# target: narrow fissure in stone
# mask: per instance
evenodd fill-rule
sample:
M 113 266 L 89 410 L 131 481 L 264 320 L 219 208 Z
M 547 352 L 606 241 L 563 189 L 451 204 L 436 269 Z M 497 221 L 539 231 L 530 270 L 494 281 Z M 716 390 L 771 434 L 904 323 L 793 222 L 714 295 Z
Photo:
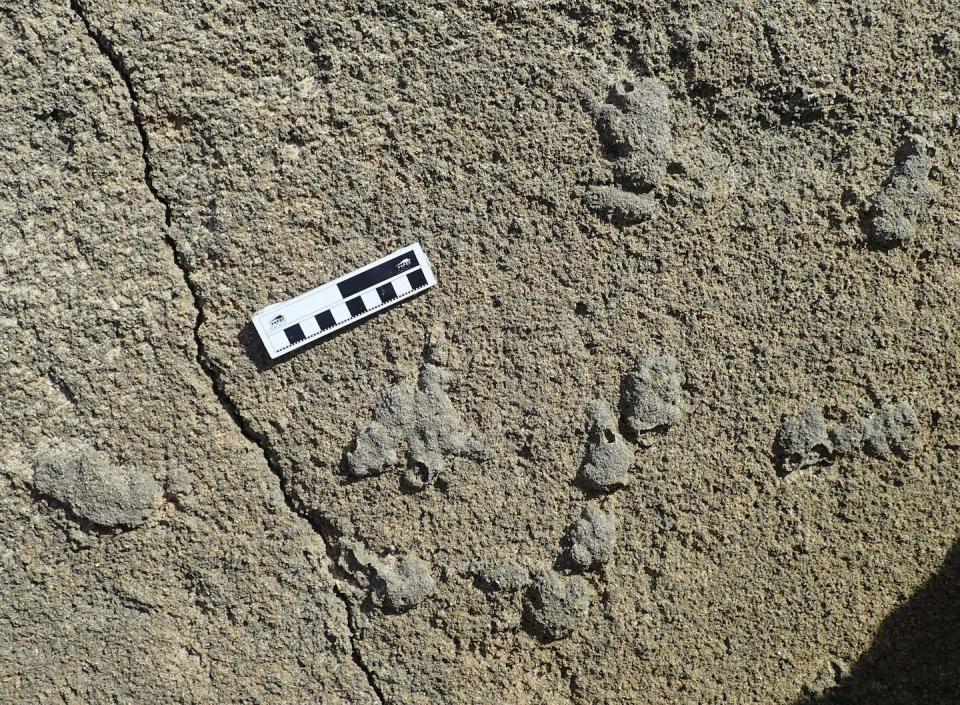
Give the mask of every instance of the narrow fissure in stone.
M 285 502 L 291 512 L 308 523 L 324 542 L 328 555 L 336 555 L 335 537 L 323 529 L 325 523 L 320 518 L 314 519 L 298 510 L 297 503 L 288 490 L 284 478 L 279 469 L 279 459 L 264 435 L 255 431 L 225 391 L 218 374 L 206 354 L 200 331 L 205 319 L 202 297 L 198 287 L 191 279 L 189 266 L 171 233 L 172 209 L 169 199 L 162 196 L 153 183 L 153 168 L 150 143 L 143 116 L 140 111 L 137 95 L 126 66 L 110 41 L 94 29 L 87 17 L 83 0 L 71 0 L 70 7 L 80 20 L 90 38 L 97 46 L 99 51 L 110 63 L 125 86 L 131 105 L 132 120 L 139 134 L 144 168 L 144 181 L 153 198 L 164 208 L 164 240 L 171 251 L 176 265 L 182 274 L 184 283 L 191 295 L 196 315 L 193 334 L 196 350 L 196 361 L 209 380 L 213 392 L 220 405 L 247 440 L 259 448 L 269 469 L 278 479 Z M 356 641 L 354 618 L 349 599 L 334 583 L 333 592 L 344 605 L 351 646 L 351 656 L 355 664 L 364 674 L 371 689 L 382 704 L 385 700 L 374 674 L 364 663 Z

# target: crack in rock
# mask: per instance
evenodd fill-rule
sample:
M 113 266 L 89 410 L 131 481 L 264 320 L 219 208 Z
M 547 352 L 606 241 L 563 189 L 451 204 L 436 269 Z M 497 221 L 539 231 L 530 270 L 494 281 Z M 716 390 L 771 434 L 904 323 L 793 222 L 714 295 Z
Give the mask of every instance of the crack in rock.
M 101 55 L 108 60 L 125 87 L 130 101 L 132 121 L 138 132 L 141 144 L 141 154 L 144 164 L 144 182 L 151 195 L 164 209 L 164 240 L 172 253 L 175 265 L 181 271 L 184 283 L 191 296 L 196 317 L 193 329 L 197 363 L 210 382 L 211 388 L 219 404 L 245 438 L 259 448 L 270 471 L 277 477 L 285 502 L 292 513 L 307 522 L 313 531 L 319 535 L 327 548 L 327 554 L 336 553 L 335 538 L 323 529 L 325 522 L 320 518 L 314 518 L 298 510 L 298 503 L 288 489 L 279 467 L 280 461 L 265 435 L 255 430 L 243 416 L 225 390 L 220 376 L 207 355 L 200 331 L 206 320 L 200 288 L 190 277 L 191 269 L 184 254 L 171 234 L 172 208 L 170 201 L 159 192 L 154 183 L 150 141 L 144 118 L 139 107 L 139 100 L 127 67 L 111 41 L 93 27 L 87 16 L 87 4 L 82 0 L 70 0 L 70 8 L 82 23 L 87 34 L 97 47 Z M 352 660 L 365 677 L 373 693 L 381 704 L 386 701 L 373 672 L 364 662 L 356 642 L 355 623 L 349 598 L 334 582 L 333 593 L 343 603 L 350 640 Z
M 153 198 L 164 208 L 164 218 L 167 228 L 171 223 L 171 206 L 168 200 L 159 193 L 153 182 L 153 167 L 150 157 L 151 147 L 143 116 L 139 109 L 139 102 L 130 75 L 130 71 L 109 40 L 93 28 L 86 15 L 86 3 L 81 0 L 71 0 L 70 7 L 82 22 L 88 35 L 98 47 L 100 53 L 108 60 L 123 83 L 130 99 L 133 122 L 139 134 L 142 148 L 142 157 L 144 164 L 144 181 Z M 175 244 L 168 237 L 168 243 L 178 256 Z

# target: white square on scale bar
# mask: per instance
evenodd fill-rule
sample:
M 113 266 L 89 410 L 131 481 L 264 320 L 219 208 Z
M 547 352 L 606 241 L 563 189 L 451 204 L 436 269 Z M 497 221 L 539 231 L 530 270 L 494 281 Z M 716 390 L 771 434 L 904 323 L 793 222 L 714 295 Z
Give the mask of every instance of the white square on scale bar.
M 410 285 L 408 277 L 404 276 L 392 282 L 392 283 L 397 296 L 402 296 L 408 293 L 412 290 L 412 286 Z
M 381 300 L 375 290 L 365 292 L 361 295 L 364 305 L 367 310 L 373 309 L 381 304 Z
M 341 302 L 332 307 L 330 311 L 333 316 L 335 321 L 339 323 L 349 319 L 351 315 L 345 303 Z
M 300 325 L 303 333 L 307 338 L 320 332 L 320 327 L 315 317 L 311 316 L 301 321 Z

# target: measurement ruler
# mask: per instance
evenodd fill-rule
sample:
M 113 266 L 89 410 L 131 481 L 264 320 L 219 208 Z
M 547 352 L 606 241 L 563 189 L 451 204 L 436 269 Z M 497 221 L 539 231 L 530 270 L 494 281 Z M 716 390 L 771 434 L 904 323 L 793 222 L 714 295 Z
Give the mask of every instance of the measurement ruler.
M 430 264 L 419 243 L 413 243 L 357 270 L 287 301 L 266 307 L 253 315 L 252 320 L 270 357 L 276 358 L 406 299 L 437 284 Z

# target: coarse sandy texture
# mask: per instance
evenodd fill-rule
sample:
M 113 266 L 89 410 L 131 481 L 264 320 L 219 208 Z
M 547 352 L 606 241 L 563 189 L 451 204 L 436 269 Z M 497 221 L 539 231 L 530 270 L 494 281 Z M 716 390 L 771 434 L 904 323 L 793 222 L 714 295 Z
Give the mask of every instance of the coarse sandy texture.
M 0 194 L 3 394 L 0 517 L 0 702 L 678 703 L 951 702 L 960 691 L 960 677 L 876 678 L 921 663 L 927 673 L 960 673 L 949 630 L 957 621 L 956 556 L 946 559 L 960 531 L 960 35 L 960 12 L 953 2 L 578 3 L 322 3 L 291 0 L 0 0 Z M 248 321 L 251 312 L 304 291 L 417 239 L 432 260 L 439 284 L 427 293 L 279 362 L 270 363 Z M 911 454 L 823 453 L 794 470 L 777 457 L 778 432 L 813 407 L 830 429 L 909 407 Z M 160 488 L 145 519 L 145 492 L 128 495 L 104 526 L 82 515 L 112 483 L 52 485 L 43 459 L 65 446 L 104 463 L 97 475 Z M 602 487 L 580 481 L 597 401 L 620 416 L 609 442 L 631 444 L 630 480 Z M 568 529 L 595 503 L 617 520 L 609 557 L 579 575 L 561 560 Z M 393 401 L 403 401 L 385 458 L 397 471 L 351 477 L 350 458 L 376 450 L 362 435 Z M 877 204 L 910 234 L 875 242 Z M 670 423 L 630 423 L 637 401 L 668 413 Z M 897 171 L 904 143 L 923 143 L 923 162 Z M 623 94 L 633 85 L 653 97 L 649 112 Z M 628 194 L 597 208 L 596 189 Z M 609 105 L 624 105 L 614 140 Z
M 325 544 L 305 520 L 290 511 L 260 448 L 245 439 L 219 402 L 196 359 L 193 300 L 165 239 L 164 212 L 145 184 L 141 143 L 125 86 L 70 7 L 46 1 L 25 10 L 0 12 L 0 49 L 4 71 L 0 160 L 3 278 L 2 309 L 3 411 L 0 422 L 0 703 L 377 702 L 377 696 L 355 659 L 349 618 L 331 577 Z

